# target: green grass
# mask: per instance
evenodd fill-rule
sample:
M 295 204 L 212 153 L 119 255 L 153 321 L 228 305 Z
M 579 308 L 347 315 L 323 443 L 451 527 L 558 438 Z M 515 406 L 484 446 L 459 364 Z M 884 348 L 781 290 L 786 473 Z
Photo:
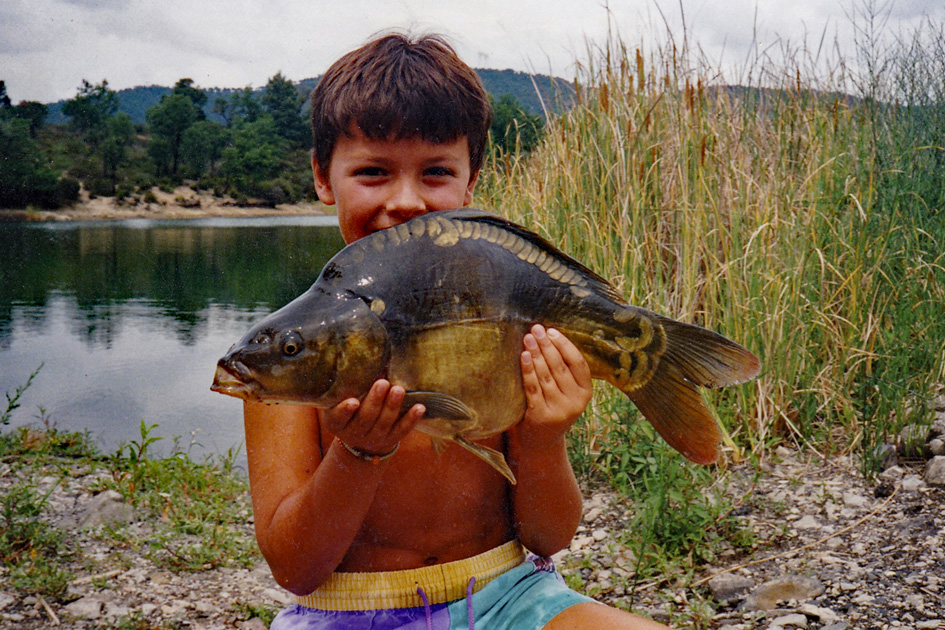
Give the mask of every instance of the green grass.
M 152 458 L 153 427 L 142 423 L 140 438 L 106 456 L 98 452 L 87 434 L 62 432 L 51 426 L 41 409 L 40 417 L 45 426 L 39 429 L 24 427 L 0 433 L 0 464 L 10 467 L 3 475 L 10 480 L 0 497 L 0 561 L 9 569 L 8 584 L 21 591 L 54 599 L 62 598 L 77 566 L 84 567 L 90 562 L 71 546 L 65 532 L 49 524 L 42 518 L 49 508 L 48 498 L 66 478 L 102 471 L 109 473 L 95 490 L 114 489 L 143 515 L 151 527 L 140 529 L 119 525 L 106 526 L 91 534 L 107 539 L 120 552 L 108 562 L 121 563 L 121 548 L 141 549 L 158 566 L 177 571 L 199 571 L 228 566 L 250 567 L 261 560 L 248 523 L 250 514 L 248 481 L 233 470 L 235 451 L 197 463 L 177 449 L 170 457 Z M 18 400 L 32 379 L 7 396 L 6 419 L 18 404 Z M 59 478 L 49 485 L 48 477 Z

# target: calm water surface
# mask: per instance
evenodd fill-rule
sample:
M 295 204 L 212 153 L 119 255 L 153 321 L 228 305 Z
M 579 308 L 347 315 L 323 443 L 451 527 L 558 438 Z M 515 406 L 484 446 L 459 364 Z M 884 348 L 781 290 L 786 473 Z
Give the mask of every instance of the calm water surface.
M 217 359 L 259 318 L 291 300 L 310 286 L 326 261 L 343 245 L 334 216 L 174 221 L 137 220 L 99 223 L 0 224 L 0 393 L 10 393 L 42 364 L 42 368 L 13 415 L 12 426 L 39 424 L 41 415 L 61 430 L 88 431 L 105 453 L 140 437 L 140 422 L 159 425 L 154 434 L 165 438 L 154 446 L 165 455 L 176 445 L 196 457 L 243 448 L 241 402 L 209 391 Z M 241 449 L 238 463 L 246 461 Z

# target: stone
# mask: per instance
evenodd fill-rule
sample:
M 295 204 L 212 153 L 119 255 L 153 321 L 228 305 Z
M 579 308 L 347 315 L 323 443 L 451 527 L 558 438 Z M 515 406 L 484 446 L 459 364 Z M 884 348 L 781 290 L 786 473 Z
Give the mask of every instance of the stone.
M 282 605 L 289 605 L 293 600 L 292 596 L 288 593 L 280 589 L 268 588 L 261 591 L 261 596 L 267 599 L 278 603 Z
M 793 614 L 784 615 L 773 619 L 770 628 L 784 628 L 789 627 L 808 628 L 808 621 L 806 616 L 802 614 L 792 613 Z
M 816 529 L 821 527 L 821 525 L 813 515 L 807 514 L 793 524 L 799 529 Z
M 797 607 L 797 612 L 801 613 L 810 618 L 815 618 L 822 623 L 834 623 L 839 621 L 839 617 L 833 610 L 805 603 Z
M 64 607 L 65 612 L 73 616 L 88 619 L 97 619 L 101 616 L 103 604 L 102 600 L 93 596 L 86 596 L 69 604 Z
M 241 630 L 267 630 L 267 626 L 263 620 L 255 616 L 254 618 L 240 622 L 238 626 Z
M 708 586 L 715 600 L 723 603 L 740 597 L 744 595 L 754 586 L 754 582 L 750 579 L 744 576 L 732 573 L 725 573 L 715 576 L 709 580 Z
M 0 592 L 0 610 L 2 610 L 14 602 L 15 600 L 14 596 L 6 592 Z
M 601 507 L 594 507 L 587 512 L 584 516 L 584 521 L 588 523 L 592 523 L 598 519 L 601 515 L 603 511 Z
M 945 441 L 941 438 L 936 438 L 931 440 L 928 444 L 930 451 L 934 455 L 940 456 L 945 455 Z
M 853 492 L 847 491 L 843 493 L 842 498 L 843 504 L 848 507 L 859 508 L 864 507 L 867 503 L 867 499 L 861 495 Z
M 902 479 L 901 486 L 902 490 L 906 492 L 916 492 L 925 486 L 923 479 L 916 475 L 909 475 Z
M 932 485 L 945 485 L 945 456 L 938 455 L 932 458 L 927 464 L 925 469 L 924 478 L 925 483 Z
M 134 521 L 135 513 L 133 507 L 124 502 L 123 497 L 117 492 L 113 490 L 107 490 L 98 494 L 88 503 L 77 525 L 78 529 L 93 529 L 102 525 L 112 523 L 121 523 L 126 524 Z
M 791 574 L 765 583 L 753 590 L 746 600 L 742 604 L 741 609 L 748 611 L 774 609 L 781 602 L 793 600 L 800 602 L 816 597 L 824 592 L 824 586 L 819 580 L 796 574 Z

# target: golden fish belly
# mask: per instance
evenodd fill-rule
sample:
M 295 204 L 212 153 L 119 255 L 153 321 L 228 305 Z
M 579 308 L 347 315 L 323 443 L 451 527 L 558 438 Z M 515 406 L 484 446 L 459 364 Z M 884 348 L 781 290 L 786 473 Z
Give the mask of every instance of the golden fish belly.
M 418 429 L 433 436 L 448 439 L 458 436 L 473 440 L 501 433 L 522 419 L 525 409 L 525 399 L 522 383 L 519 356 L 522 346 L 523 333 L 520 326 L 498 321 L 472 320 L 446 323 L 412 332 L 403 342 L 403 347 L 392 352 L 388 375 L 391 382 L 402 386 L 408 391 L 438 392 L 452 396 L 466 404 L 475 414 L 471 420 L 428 418 L 421 421 Z

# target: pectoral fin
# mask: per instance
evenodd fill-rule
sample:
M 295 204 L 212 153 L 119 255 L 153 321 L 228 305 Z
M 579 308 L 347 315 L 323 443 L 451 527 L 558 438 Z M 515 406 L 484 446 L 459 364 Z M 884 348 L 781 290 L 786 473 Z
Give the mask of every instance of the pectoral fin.
M 467 440 L 459 435 L 454 438 L 455 442 L 493 467 L 509 480 L 513 485 L 516 484 L 516 479 L 505 459 L 503 454 L 493 449 Z
M 473 410 L 460 400 L 450 395 L 437 392 L 423 391 L 411 391 L 406 393 L 401 412 L 405 412 L 417 403 L 425 406 L 426 410 L 424 417 L 430 419 L 434 418 L 452 421 L 475 421 L 477 416 Z

